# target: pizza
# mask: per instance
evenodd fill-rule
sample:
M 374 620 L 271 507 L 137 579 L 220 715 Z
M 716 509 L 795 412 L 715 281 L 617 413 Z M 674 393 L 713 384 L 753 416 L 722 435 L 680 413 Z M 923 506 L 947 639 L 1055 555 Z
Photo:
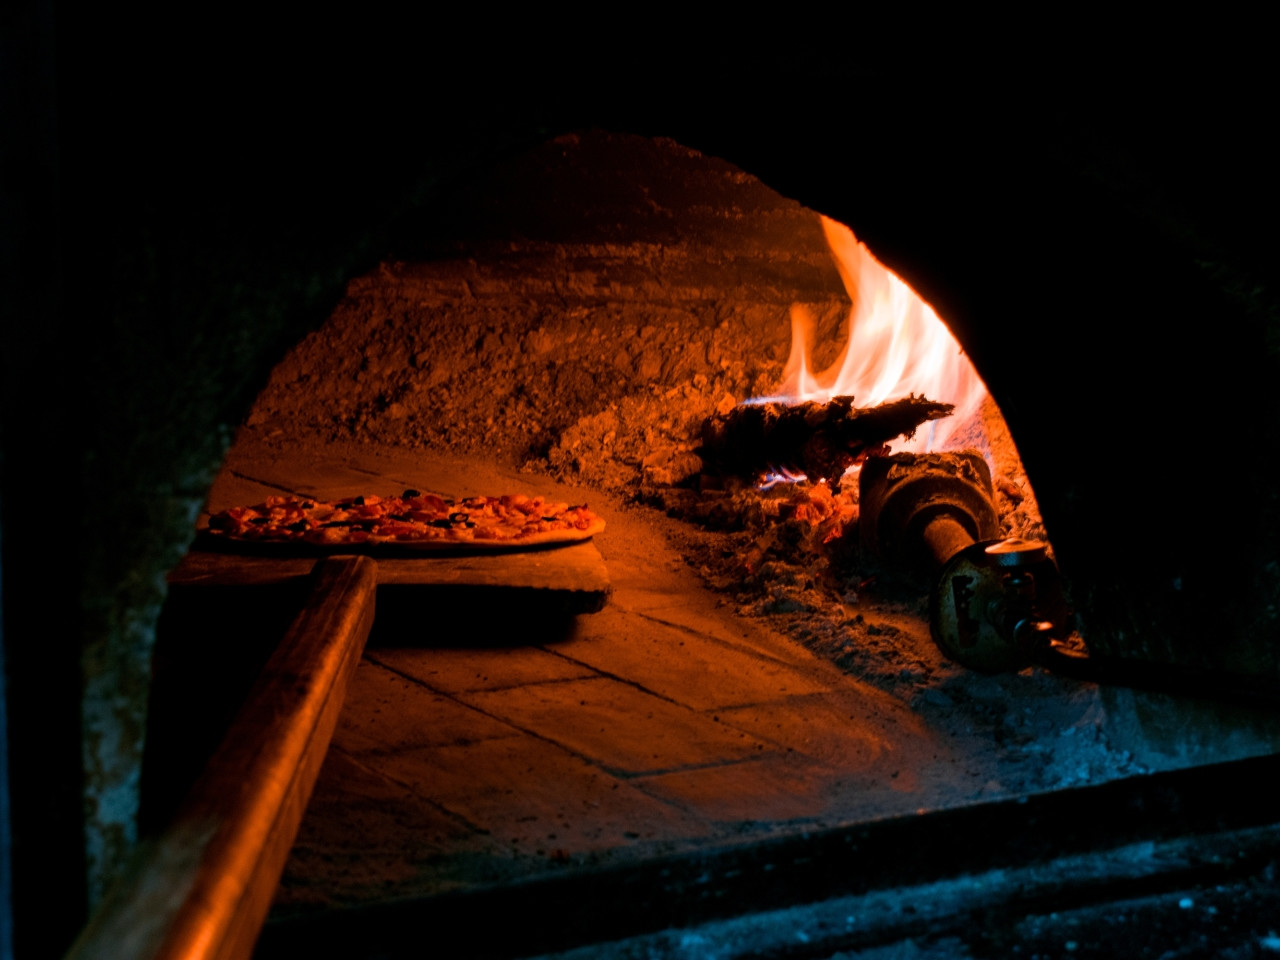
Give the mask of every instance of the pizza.
M 205 535 L 208 540 L 241 545 L 289 545 L 328 549 L 343 549 L 387 546 L 429 551 L 444 549 L 502 550 L 570 543 L 587 539 L 604 529 L 604 521 L 587 507 L 517 494 L 497 497 L 477 496 L 457 500 L 410 489 L 398 497 L 360 496 L 330 502 L 296 496 L 272 496 L 257 505 L 234 507 L 211 515 Z

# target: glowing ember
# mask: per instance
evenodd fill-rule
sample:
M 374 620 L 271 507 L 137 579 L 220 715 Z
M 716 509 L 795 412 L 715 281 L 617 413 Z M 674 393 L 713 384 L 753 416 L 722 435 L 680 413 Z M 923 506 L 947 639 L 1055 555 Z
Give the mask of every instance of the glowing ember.
M 803 472 L 790 471 L 783 466 L 775 470 L 771 470 L 762 477 L 755 487 L 760 490 L 768 490 L 779 483 L 796 483 L 808 479 Z
M 915 394 L 956 406 L 953 416 L 927 424 L 910 440 L 895 441 L 893 447 L 900 452 L 944 451 L 972 444 L 972 437 L 957 437 L 978 413 L 988 391 L 956 340 L 934 311 L 906 283 L 879 263 L 847 227 L 823 216 L 822 221 L 827 240 L 852 303 L 847 342 L 839 357 L 826 371 L 811 372 L 809 359 L 815 323 L 806 308 L 798 304 L 792 307 L 792 343 L 779 395 L 755 400 L 799 403 L 807 400 L 828 401 L 832 396 L 853 395 L 860 409 Z

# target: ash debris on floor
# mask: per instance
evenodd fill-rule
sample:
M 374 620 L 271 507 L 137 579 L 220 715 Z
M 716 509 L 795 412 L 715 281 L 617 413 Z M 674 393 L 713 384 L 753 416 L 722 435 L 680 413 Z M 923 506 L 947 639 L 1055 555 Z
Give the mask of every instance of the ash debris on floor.
M 479 455 L 578 486 L 589 503 L 595 490 L 616 496 L 666 534 L 696 573 L 743 617 L 761 620 L 912 706 L 933 725 L 988 728 L 993 742 L 1030 760 L 1023 784 L 991 784 L 991 790 L 1055 787 L 1143 771 L 1168 759 L 1156 748 L 1139 757 L 1107 740 L 1105 693 L 1035 668 L 1013 676 L 983 677 L 944 661 L 927 634 L 927 585 L 901 578 L 859 557 L 850 534 L 857 517 L 851 484 L 837 497 L 824 487 L 700 490 L 698 440 L 704 418 L 777 388 L 790 346 L 790 309 L 802 303 L 816 320 L 815 368 L 821 369 L 840 351 L 849 304 L 816 213 L 778 195 L 743 171 L 670 142 L 598 132 L 558 138 L 457 188 L 450 204 L 404 230 L 413 239 L 376 270 L 353 281 L 327 323 L 297 346 L 278 366 L 248 419 L 245 434 L 266 448 L 340 442 L 441 454 Z M 1045 531 L 1007 431 L 992 404 L 984 415 L 986 451 L 995 463 L 996 506 L 1007 534 L 1043 539 Z
M 732 598 L 740 615 L 771 618 L 794 637 L 858 677 L 909 700 L 932 689 L 924 699 L 936 705 L 950 702 L 934 689 L 937 681 L 965 674 L 940 658 L 927 634 L 929 583 L 909 571 L 896 570 L 863 553 L 858 544 L 858 483 L 852 474 L 839 484 L 778 484 L 765 490 L 733 479 L 712 490 L 640 483 L 636 498 L 686 522 L 670 534 L 708 585 Z M 1013 443 L 993 402 L 987 401 L 980 422 L 971 431 L 998 466 L 995 500 L 1005 535 L 1045 541 L 1045 530 Z

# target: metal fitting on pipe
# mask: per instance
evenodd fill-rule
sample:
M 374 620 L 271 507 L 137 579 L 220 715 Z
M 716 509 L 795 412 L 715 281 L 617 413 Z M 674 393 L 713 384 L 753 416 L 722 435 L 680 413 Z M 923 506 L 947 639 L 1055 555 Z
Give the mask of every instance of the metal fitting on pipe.
M 975 670 L 996 672 L 1021 668 L 1043 654 L 1052 639 L 1063 639 L 1070 631 L 1071 614 L 1065 602 L 1057 569 L 1042 543 L 1015 538 L 999 539 L 999 522 L 993 505 L 990 471 L 979 453 L 969 452 L 916 455 L 904 454 L 867 460 L 860 478 L 860 540 L 864 548 L 892 562 L 931 571 L 939 575 L 929 601 L 932 638 L 947 657 Z
M 862 547 L 892 563 L 935 572 L 957 552 L 975 541 L 997 539 L 1001 532 L 993 501 L 990 469 L 981 455 L 973 451 L 935 454 L 903 454 L 867 459 L 859 477 L 859 534 Z

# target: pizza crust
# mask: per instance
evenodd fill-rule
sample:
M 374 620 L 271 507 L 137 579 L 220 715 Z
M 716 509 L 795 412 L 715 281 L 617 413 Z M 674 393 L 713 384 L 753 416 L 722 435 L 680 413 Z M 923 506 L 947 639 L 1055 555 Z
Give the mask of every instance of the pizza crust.
M 604 530 L 605 521 L 587 508 L 517 494 L 500 497 L 473 497 L 457 500 L 406 490 L 404 497 L 359 497 L 329 502 L 299 497 L 270 497 L 264 503 L 221 511 L 212 515 L 207 526 L 198 530 L 198 544 L 204 548 L 273 555 L 319 555 L 354 552 L 388 556 L 487 554 L 542 549 L 581 542 Z

